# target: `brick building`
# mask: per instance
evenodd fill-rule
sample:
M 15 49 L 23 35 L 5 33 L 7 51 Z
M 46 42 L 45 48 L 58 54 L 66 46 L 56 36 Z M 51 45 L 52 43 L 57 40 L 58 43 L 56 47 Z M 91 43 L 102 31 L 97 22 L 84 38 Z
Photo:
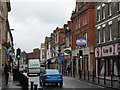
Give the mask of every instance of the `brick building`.
M 27 53 L 28 60 L 31 59 L 39 59 L 40 61 L 40 49 L 36 48 L 37 49 L 33 49 L 33 52 Z
M 10 43 L 9 45 L 8 38 L 8 33 L 10 29 L 9 25 L 8 16 L 8 12 L 12 11 L 11 10 L 10 2 L 3 2 L 0 0 L 0 69 L 2 69 L 2 66 L 3 64 L 8 62 L 8 56 L 6 54 L 7 50 L 8 52 L 9 47 Z
M 80 70 L 87 72 L 89 69 L 90 73 L 94 68 L 95 70 L 95 63 L 94 52 L 94 48 L 93 48 L 95 44 L 95 7 L 93 2 L 76 2 L 76 7 L 71 16 L 71 21 L 72 23 L 70 27 L 69 28 L 71 29 L 72 45 L 72 52 L 73 66 L 72 70 L 73 76 L 79 76 L 79 72 Z M 82 58 L 79 58 L 79 55 L 81 50 L 82 50 L 83 56 Z M 80 44 L 77 44 L 78 43 Z

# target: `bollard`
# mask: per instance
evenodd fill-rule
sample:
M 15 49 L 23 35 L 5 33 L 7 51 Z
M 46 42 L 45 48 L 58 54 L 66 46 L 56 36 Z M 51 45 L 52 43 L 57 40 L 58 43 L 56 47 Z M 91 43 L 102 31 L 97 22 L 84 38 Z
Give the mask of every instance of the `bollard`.
M 104 72 L 104 86 L 106 84 L 106 80 L 105 76 L 106 74 Z
M 88 72 L 88 82 L 89 80 L 89 70 Z
M 84 81 L 85 79 L 85 69 L 84 71 Z
M 31 90 L 33 90 L 33 86 L 34 82 L 32 80 L 31 82 Z
M 80 74 L 79 78 L 81 78 L 81 71 L 80 69 L 79 76 Z
M 112 78 L 114 77 L 112 77 L 113 75 L 112 73 L 111 76 L 111 86 L 113 86 L 113 82 Z
M 93 76 L 92 74 L 93 78 L 93 83 L 94 81 L 94 68 L 93 71 Z
M 37 86 L 39 85 L 35 84 L 34 85 L 34 90 L 37 90 Z

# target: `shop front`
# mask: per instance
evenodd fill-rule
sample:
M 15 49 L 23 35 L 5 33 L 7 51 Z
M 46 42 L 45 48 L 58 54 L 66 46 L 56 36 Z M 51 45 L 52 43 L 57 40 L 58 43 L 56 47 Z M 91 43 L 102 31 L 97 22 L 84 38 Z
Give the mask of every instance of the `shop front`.
M 114 79 L 118 79 L 118 78 L 120 75 L 120 42 L 118 41 L 116 42 L 110 43 L 106 45 L 96 46 L 95 49 L 96 66 L 96 74 L 97 76 L 102 78 L 104 75 L 106 78 L 107 79 L 111 79 L 111 75 L 116 78 L 112 78 Z

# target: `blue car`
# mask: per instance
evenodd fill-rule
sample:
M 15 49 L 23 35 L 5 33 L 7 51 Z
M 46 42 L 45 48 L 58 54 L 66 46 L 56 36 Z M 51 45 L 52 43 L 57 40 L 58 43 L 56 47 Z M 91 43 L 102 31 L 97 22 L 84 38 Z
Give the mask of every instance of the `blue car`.
M 49 85 L 49 83 L 53 83 L 58 84 L 59 83 L 62 88 L 63 84 L 63 78 L 62 74 L 60 74 L 58 70 L 54 69 L 47 69 L 44 71 L 45 72 L 41 74 L 40 77 L 40 85 L 43 86 L 41 85 L 45 86 L 47 82 Z

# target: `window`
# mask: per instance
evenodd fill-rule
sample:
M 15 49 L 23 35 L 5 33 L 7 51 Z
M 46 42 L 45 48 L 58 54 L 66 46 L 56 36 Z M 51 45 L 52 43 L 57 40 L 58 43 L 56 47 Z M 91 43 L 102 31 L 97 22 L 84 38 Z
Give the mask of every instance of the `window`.
M 100 21 L 100 10 L 97 10 L 97 21 Z
M 98 31 L 98 44 L 99 42 L 100 44 L 101 38 L 100 35 L 101 37 L 100 32 L 100 28 Z
M 120 0 L 118 3 L 118 11 L 120 11 Z
M 105 28 L 104 26 L 102 33 L 103 31 L 103 42 L 105 42 L 106 35 L 105 34 Z
M 78 28 L 80 28 L 80 18 L 78 18 Z
M 102 9 L 102 19 L 105 19 L 105 5 Z
M 87 14 L 85 14 L 87 13 L 83 14 L 83 25 L 87 24 Z
M 84 38 L 86 38 L 86 47 L 87 45 L 87 33 L 84 33 Z
M 77 18 L 77 20 L 76 29 L 80 28 L 80 18 Z
M 112 41 L 112 25 L 109 25 L 108 27 L 109 31 L 108 29 L 109 33 L 109 40 Z
M 112 14 L 112 3 L 109 3 L 108 6 L 108 16 L 111 16 Z
M 118 38 L 120 38 L 120 34 L 119 36 L 120 30 L 120 21 L 118 21 Z

